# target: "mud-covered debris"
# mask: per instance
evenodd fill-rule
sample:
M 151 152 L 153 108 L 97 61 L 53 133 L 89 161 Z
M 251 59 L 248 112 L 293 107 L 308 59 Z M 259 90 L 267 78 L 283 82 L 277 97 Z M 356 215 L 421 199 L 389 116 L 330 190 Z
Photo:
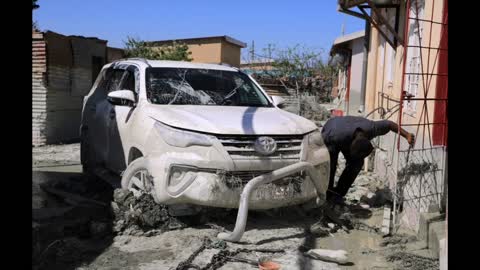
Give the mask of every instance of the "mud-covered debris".
M 152 197 L 147 194 L 143 194 L 138 198 L 134 196 L 132 192 L 125 190 L 118 189 L 114 191 L 114 202 L 111 203 L 112 211 L 115 217 L 113 227 L 114 232 L 118 234 L 132 235 L 141 236 L 139 235 L 148 236 L 157 235 L 165 231 L 183 228 L 187 226 L 185 223 L 170 215 L 167 207 L 168 206 L 156 203 Z
M 347 251 L 343 250 L 338 250 L 318 249 L 312 249 L 305 253 L 307 255 L 312 258 L 330 262 L 334 262 L 340 264 L 345 264 L 348 262 Z
M 360 221 L 356 220 L 352 220 L 352 225 L 354 229 L 359 230 L 365 231 L 373 233 L 378 233 L 380 232 L 380 228 L 375 226 L 371 226 Z
M 439 270 L 439 259 L 425 257 L 402 251 L 400 251 L 387 255 L 386 260 L 389 262 L 395 262 L 401 266 L 396 269 L 420 270 Z
M 398 175 L 398 179 L 401 180 L 407 177 L 407 176 L 425 174 L 423 173 L 432 172 L 438 169 L 438 165 L 435 163 L 427 162 L 423 162 L 421 163 L 413 163 L 409 164 L 400 170 L 397 175 Z
M 320 237 L 324 237 L 329 235 L 329 231 L 331 230 L 327 227 L 326 228 L 322 222 L 317 222 L 310 226 L 309 231 L 315 236 Z
M 93 256 L 101 250 L 105 248 L 105 245 L 96 243 L 89 240 L 83 240 L 76 237 L 67 237 L 69 238 L 60 239 L 53 241 L 43 249 L 38 257 L 34 261 L 34 267 L 31 269 L 73 269 L 72 266 L 79 262 L 91 260 Z
M 392 204 L 393 200 L 393 198 L 392 194 L 390 190 L 385 188 L 381 188 L 383 189 L 378 189 L 374 192 L 369 192 L 365 195 L 360 198 L 360 202 L 368 205 L 371 207 L 381 207 L 387 204 Z
M 114 192 L 114 202 L 121 205 L 124 204 L 125 200 L 130 194 L 131 192 L 127 190 L 121 189 L 115 189 Z
M 394 235 L 390 237 L 385 238 L 380 244 L 380 246 L 385 246 L 394 245 L 405 244 L 417 241 L 417 239 L 415 236 L 411 235 L 407 235 L 397 234 L 399 235 Z

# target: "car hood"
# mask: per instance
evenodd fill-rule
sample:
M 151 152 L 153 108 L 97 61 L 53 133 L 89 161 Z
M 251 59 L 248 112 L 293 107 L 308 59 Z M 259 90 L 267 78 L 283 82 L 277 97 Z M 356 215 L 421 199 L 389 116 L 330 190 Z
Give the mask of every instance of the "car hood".
M 181 105 L 157 105 L 149 104 L 146 109 L 147 115 L 156 120 L 173 127 L 215 134 L 242 135 L 253 135 L 257 134 L 268 135 L 304 134 L 317 129 L 317 126 L 312 122 L 304 118 L 277 108 L 253 107 L 221 106 Z

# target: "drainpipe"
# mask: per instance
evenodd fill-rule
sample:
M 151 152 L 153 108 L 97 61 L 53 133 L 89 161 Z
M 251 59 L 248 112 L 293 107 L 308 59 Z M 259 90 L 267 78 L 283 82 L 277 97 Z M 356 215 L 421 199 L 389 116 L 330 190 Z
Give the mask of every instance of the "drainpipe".
M 361 98 L 360 103 L 361 101 L 358 111 L 360 113 L 364 113 L 365 109 L 366 86 L 367 80 L 368 55 L 370 38 L 370 24 L 368 20 L 365 20 L 365 32 L 364 39 L 363 54 L 362 73 L 361 92 L 360 94 Z

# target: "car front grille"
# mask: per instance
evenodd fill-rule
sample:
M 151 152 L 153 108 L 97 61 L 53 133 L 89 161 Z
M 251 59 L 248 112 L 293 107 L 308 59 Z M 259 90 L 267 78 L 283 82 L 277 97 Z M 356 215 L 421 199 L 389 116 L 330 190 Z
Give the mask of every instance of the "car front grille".
M 244 160 L 261 158 L 262 159 L 279 159 L 300 160 L 300 155 L 303 135 L 284 136 L 270 136 L 277 142 L 277 150 L 273 154 L 265 156 L 255 151 L 254 146 L 255 141 L 259 136 L 235 136 L 216 136 L 220 141 L 233 160 Z
M 229 188 L 236 187 L 241 187 L 245 185 L 252 179 L 258 176 L 269 173 L 273 171 L 227 171 L 222 175 L 222 179 Z M 302 170 L 301 172 L 296 173 L 274 181 L 273 184 L 278 185 L 287 185 L 293 183 L 299 184 L 305 179 L 305 174 Z

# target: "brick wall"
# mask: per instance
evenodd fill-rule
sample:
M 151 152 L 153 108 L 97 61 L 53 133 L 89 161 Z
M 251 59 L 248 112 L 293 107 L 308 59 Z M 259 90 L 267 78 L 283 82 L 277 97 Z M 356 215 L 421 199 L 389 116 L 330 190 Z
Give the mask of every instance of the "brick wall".
M 79 129 L 83 97 L 89 92 L 95 76 L 92 70 L 92 56 L 106 58 L 106 42 L 95 38 L 86 38 L 74 36 L 65 36 L 51 32 L 33 34 L 32 51 L 33 68 L 32 72 L 33 80 L 32 90 L 33 100 L 32 130 L 33 134 L 32 145 L 51 144 L 79 139 Z
M 45 86 L 46 62 L 46 45 L 42 33 L 34 32 L 32 34 L 32 145 L 41 145 L 46 143 L 46 138 L 44 132 L 46 121 L 46 100 L 47 90 Z

